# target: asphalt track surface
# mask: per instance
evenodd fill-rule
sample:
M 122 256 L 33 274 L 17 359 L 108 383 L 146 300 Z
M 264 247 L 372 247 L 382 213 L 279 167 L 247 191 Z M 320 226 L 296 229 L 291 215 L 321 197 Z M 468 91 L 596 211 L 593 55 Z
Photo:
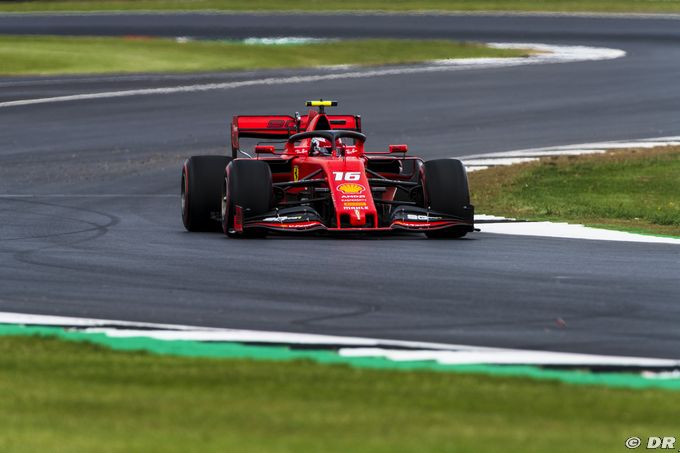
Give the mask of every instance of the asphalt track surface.
M 179 213 L 179 174 L 182 158 L 194 154 L 227 152 L 229 116 L 237 114 L 294 112 L 307 98 L 338 98 L 343 111 L 362 114 L 370 145 L 380 148 L 390 143 L 410 143 L 412 153 L 431 158 L 595 141 L 680 135 L 680 21 L 673 19 L 495 16 L 341 16 L 186 15 L 10 16 L 0 16 L 0 33 L 163 35 L 238 38 L 253 36 L 374 36 L 454 38 L 487 41 L 581 44 L 624 49 L 629 55 L 619 60 L 407 75 L 244 88 L 230 90 L 92 100 L 0 108 L 0 311 L 268 330 L 332 334 L 576 352 L 680 358 L 680 250 L 677 246 L 506 236 L 478 233 L 457 241 L 432 241 L 419 236 L 387 238 L 230 240 L 218 234 L 191 234 L 183 230 Z M 258 73 L 111 77 L 11 78 L 0 80 L 0 101 L 308 73 L 304 71 L 263 71 Z

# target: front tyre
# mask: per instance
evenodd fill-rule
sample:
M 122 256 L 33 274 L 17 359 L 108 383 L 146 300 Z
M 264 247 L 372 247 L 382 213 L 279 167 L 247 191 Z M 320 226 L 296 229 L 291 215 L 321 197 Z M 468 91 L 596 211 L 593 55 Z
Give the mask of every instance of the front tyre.
M 269 212 L 272 208 L 274 203 L 273 189 L 271 169 L 267 163 L 257 160 L 239 159 L 231 162 L 227 167 L 222 180 L 221 215 L 223 232 L 230 237 L 264 237 L 267 232 L 263 230 L 256 230 L 240 231 L 235 224 L 240 219 L 236 219 L 236 208 L 240 207 L 241 215 L 240 221 Z
M 188 231 L 215 231 L 219 229 L 219 224 L 217 220 L 220 210 L 220 197 L 222 181 L 225 169 L 232 157 L 218 156 L 192 156 L 184 162 L 181 177 L 181 211 L 183 224 Z
M 472 225 L 474 221 L 474 211 L 470 203 L 470 199 L 466 169 L 461 161 L 456 159 L 438 159 L 425 162 L 424 167 L 424 199 L 426 207 L 434 211 L 464 219 Z M 439 230 L 427 231 L 426 235 L 430 238 L 459 238 L 464 236 L 473 229 L 469 225 L 461 225 Z

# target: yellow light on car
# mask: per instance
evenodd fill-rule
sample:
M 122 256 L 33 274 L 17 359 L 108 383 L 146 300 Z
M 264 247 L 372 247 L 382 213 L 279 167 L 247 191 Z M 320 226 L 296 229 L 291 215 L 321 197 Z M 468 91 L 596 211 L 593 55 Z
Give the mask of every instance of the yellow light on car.
M 323 100 L 319 99 L 321 100 L 311 101 L 306 101 L 306 106 L 309 107 L 333 107 L 338 105 L 337 101 L 325 100 Z

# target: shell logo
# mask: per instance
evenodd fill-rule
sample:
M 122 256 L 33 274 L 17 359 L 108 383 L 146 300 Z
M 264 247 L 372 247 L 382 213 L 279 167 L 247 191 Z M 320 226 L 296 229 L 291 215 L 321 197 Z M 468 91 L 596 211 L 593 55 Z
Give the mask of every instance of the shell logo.
M 337 186 L 337 190 L 345 194 L 359 194 L 365 191 L 367 189 L 363 185 L 355 183 L 345 183 Z

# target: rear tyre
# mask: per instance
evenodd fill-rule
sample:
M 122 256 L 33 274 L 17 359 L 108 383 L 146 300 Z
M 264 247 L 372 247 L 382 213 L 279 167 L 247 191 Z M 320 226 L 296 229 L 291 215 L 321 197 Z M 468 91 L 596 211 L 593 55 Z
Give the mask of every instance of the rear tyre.
M 471 225 L 473 222 L 473 209 L 470 202 L 467 174 L 464 166 L 460 160 L 454 159 L 438 159 L 425 162 L 424 167 L 424 194 L 425 206 L 435 211 L 469 220 Z M 439 230 L 429 231 L 425 234 L 430 238 L 459 238 L 464 236 L 472 229 L 468 226 L 458 226 Z
M 242 232 L 237 232 L 234 227 L 235 215 L 235 207 L 240 206 L 244 219 L 268 213 L 272 208 L 274 201 L 271 169 L 267 163 L 261 161 L 244 159 L 232 161 L 227 167 L 222 180 L 222 200 L 221 204 L 222 220 L 222 228 L 224 233 L 231 237 L 239 238 L 244 237 L 262 237 L 266 236 L 266 230 L 250 230 Z
M 219 222 L 215 219 L 219 218 L 221 186 L 225 169 L 232 158 L 223 156 L 192 156 L 183 164 L 181 179 L 181 209 L 183 224 L 188 231 L 219 231 Z

